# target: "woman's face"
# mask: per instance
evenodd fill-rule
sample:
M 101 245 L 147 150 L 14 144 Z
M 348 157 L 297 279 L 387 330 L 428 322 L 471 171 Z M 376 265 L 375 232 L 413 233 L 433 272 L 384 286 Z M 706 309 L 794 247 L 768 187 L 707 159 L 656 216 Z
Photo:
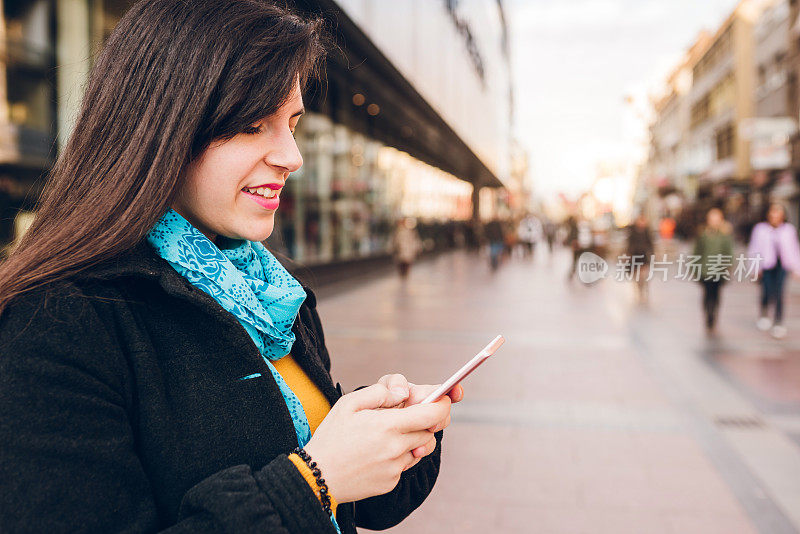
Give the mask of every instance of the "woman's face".
M 784 221 L 785 216 L 784 211 L 782 207 L 778 205 L 773 205 L 768 209 L 767 219 L 770 224 L 776 227 L 781 225 Z
M 713 209 L 708 212 L 707 217 L 707 224 L 710 228 L 714 229 L 718 229 L 722 226 L 723 216 L 722 211 L 715 209 Z
M 264 241 L 273 231 L 275 214 L 280 201 L 280 194 L 290 173 L 299 169 L 303 162 L 294 138 L 294 131 L 300 116 L 304 112 L 301 91 L 297 82 L 293 93 L 281 109 L 255 124 L 246 132 L 240 133 L 227 141 L 214 142 L 187 167 L 186 179 L 172 208 L 215 243 L 218 235 L 253 241 Z

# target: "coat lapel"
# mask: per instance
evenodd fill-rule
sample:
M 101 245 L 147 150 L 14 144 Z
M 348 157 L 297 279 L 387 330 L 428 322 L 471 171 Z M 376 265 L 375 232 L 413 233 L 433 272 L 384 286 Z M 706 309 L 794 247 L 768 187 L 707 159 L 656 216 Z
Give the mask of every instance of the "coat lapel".
M 313 353 L 317 350 L 316 341 L 312 334 L 301 319 L 303 311 L 301 307 L 301 311 L 292 328 L 296 338 L 295 342 L 292 348 L 292 355 L 298 364 L 325 396 L 332 406 L 341 395 L 341 387 L 334 386 L 331 377 L 323 365 L 320 358 Z M 309 289 L 304 287 L 308 294 Z
M 156 280 L 166 293 L 191 302 L 229 326 L 242 330 L 242 335 L 247 335 L 234 315 L 227 311 L 211 296 L 191 283 L 182 276 L 165 260 L 156 254 L 150 245 L 143 240 L 128 252 L 112 260 L 108 260 L 84 273 L 86 278 L 107 279 L 122 276 L 138 276 Z M 294 322 L 292 329 L 296 338 L 291 351 L 292 355 L 298 364 L 329 401 L 332 406 L 343 393 L 340 384 L 334 385 L 320 358 L 314 352 L 318 350 L 316 337 L 302 319 L 310 312 L 303 308 L 316 301 L 310 288 L 303 286 L 308 296 Z

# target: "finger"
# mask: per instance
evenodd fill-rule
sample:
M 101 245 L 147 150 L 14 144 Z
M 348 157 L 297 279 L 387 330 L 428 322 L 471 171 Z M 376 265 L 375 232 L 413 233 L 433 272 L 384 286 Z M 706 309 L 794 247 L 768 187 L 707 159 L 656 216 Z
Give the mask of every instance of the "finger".
M 458 383 L 448 394 L 453 404 L 462 400 L 464 395 L 463 387 Z
M 422 385 L 410 384 L 410 391 L 409 398 L 406 403 L 407 406 L 418 404 L 423 400 L 436 389 L 439 385 Z
M 379 380 L 379 383 L 383 383 L 392 393 L 396 395 L 398 402 L 406 399 L 409 395 L 409 385 L 407 379 L 401 374 L 389 374 L 391 375 L 386 375 Z
M 407 398 L 401 402 L 394 407 L 400 409 L 410 405 L 413 404 L 410 400 L 412 391 L 415 386 L 416 385 L 408 381 L 409 391 Z
M 407 407 L 401 410 L 395 410 L 391 411 L 394 426 L 399 432 L 404 433 L 412 432 L 429 428 L 435 425 L 446 418 L 449 413 L 451 403 L 449 397 L 443 396 L 440 400 L 427 404 L 418 404 Z
M 340 401 L 345 400 L 348 407 L 353 411 L 357 411 L 369 409 L 390 408 L 397 404 L 396 396 L 391 393 L 385 385 L 378 383 L 372 385 L 350 393 L 342 397 Z
M 444 421 L 438 423 L 434 426 L 427 430 L 434 433 L 444 429 L 448 427 L 451 421 L 451 416 L 452 415 L 448 414 Z
M 435 436 L 430 432 L 426 430 L 422 430 L 406 434 L 403 435 L 403 440 L 404 450 L 409 453 L 414 450 L 425 446 L 431 439 L 435 440 Z
M 427 455 L 433 452 L 436 446 L 436 439 L 434 436 L 429 442 L 424 445 L 420 447 L 415 448 L 412 452 L 415 458 L 419 458 Z
M 403 458 L 405 463 L 402 471 L 406 471 L 418 463 L 422 458 L 415 458 L 410 452 L 406 452 Z
M 405 471 L 415 466 L 420 460 L 421 462 L 422 457 L 418 457 L 420 458 L 416 458 L 410 465 L 408 465 L 402 469 Z

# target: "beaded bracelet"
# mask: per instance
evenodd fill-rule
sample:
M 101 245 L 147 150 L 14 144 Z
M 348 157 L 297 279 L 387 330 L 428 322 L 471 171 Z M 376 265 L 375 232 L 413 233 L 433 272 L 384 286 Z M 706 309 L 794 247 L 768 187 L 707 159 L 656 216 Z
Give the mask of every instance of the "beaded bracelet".
M 332 515 L 331 502 L 328 488 L 323 477 L 321 477 L 321 471 L 317 466 L 316 462 L 312 461 L 310 456 L 302 447 L 296 447 L 293 451 L 293 453 L 297 454 L 307 465 L 316 479 L 316 483 L 319 489 L 320 499 L 323 508 L 327 515 Z

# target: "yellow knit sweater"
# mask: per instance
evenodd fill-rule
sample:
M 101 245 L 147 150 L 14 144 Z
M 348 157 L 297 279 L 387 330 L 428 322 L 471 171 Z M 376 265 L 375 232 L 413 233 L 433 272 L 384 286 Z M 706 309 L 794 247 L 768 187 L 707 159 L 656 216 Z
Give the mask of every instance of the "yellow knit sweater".
M 290 354 L 272 362 L 275 368 L 290 388 L 295 394 L 302 405 L 307 417 L 311 432 L 313 434 L 331 408 L 330 404 L 327 399 Z M 320 500 L 319 488 L 316 483 L 316 479 L 308 466 L 298 455 L 293 453 L 288 456 Z M 328 492 L 331 502 L 331 509 L 335 517 L 337 504 L 333 495 Z

